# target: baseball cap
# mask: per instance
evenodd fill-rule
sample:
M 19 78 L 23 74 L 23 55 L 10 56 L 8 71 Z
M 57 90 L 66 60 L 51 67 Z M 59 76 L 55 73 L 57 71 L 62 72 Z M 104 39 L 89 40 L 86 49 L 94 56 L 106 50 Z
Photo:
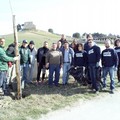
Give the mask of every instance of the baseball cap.
M 33 44 L 34 46 L 34 41 L 30 41 L 29 45 L 30 44 Z
M 23 43 L 28 43 L 27 40 L 23 40 Z

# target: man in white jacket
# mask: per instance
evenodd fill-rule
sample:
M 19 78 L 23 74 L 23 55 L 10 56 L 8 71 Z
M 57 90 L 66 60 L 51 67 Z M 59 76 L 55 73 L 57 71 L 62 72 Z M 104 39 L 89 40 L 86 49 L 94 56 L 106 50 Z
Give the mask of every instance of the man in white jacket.
M 32 83 L 34 70 L 36 57 L 37 51 L 37 49 L 35 47 L 34 41 L 30 41 L 29 45 L 30 53 L 31 62 L 31 66 L 29 66 L 29 83 Z

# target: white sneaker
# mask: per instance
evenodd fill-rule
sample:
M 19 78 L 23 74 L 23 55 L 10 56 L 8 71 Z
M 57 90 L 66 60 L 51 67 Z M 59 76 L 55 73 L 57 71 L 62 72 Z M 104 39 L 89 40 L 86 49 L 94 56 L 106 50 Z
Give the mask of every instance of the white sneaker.
M 95 94 L 99 94 L 99 91 L 96 91 Z
M 3 91 L 1 87 L 0 89 L 0 93 L 3 93 Z
M 106 87 L 103 87 L 102 90 L 105 91 L 106 91 Z

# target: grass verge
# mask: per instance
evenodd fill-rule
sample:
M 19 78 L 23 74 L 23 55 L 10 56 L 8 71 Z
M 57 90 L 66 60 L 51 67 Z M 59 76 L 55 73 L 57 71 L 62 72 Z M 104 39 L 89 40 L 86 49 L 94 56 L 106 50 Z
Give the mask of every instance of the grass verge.
M 92 99 L 98 95 L 94 94 L 92 91 L 85 86 L 81 86 L 78 84 L 74 83 L 73 79 L 70 79 L 70 84 L 66 86 L 63 86 L 61 83 L 59 87 L 52 86 L 54 87 L 50 88 L 49 88 L 47 84 L 47 83 L 42 84 L 38 86 L 35 85 L 35 84 L 27 86 L 23 91 L 24 98 L 20 100 L 14 100 L 12 96 L 10 97 L 5 97 L 5 99 L 1 100 L 0 101 L 0 120 L 9 120 L 7 119 L 14 120 L 27 120 L 32 119 L 36 120 L 41 117 L 40 116 L 49 112 L 52 111 L 62 108 L 66 107 L 64 106 L 69 106 L 78 101 L 79 99 L 81 102 L 86 101 Z M 105 95 L 110 93 L 107 92 L 101 92 L 99 95 L 105 94 Z

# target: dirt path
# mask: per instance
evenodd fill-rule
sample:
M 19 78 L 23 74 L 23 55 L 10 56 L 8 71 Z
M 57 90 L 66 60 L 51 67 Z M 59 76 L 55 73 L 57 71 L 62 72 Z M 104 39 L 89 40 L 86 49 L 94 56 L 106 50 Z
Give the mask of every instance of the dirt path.
M 49 113 L 48 114 L 44 116 L 43 115 L 41 119 L 38 120 L 120 120 L 120 92 L 118 91 L 116 91 L 115 94 L 108 94 L 108 95 L 101 98 L 102 97 L 98 97 L 93 100 L 88 101 L 84 103 L 83 101 L 84 104 L 78 103 L 71 107 L 68 107 L 64 109 Z

